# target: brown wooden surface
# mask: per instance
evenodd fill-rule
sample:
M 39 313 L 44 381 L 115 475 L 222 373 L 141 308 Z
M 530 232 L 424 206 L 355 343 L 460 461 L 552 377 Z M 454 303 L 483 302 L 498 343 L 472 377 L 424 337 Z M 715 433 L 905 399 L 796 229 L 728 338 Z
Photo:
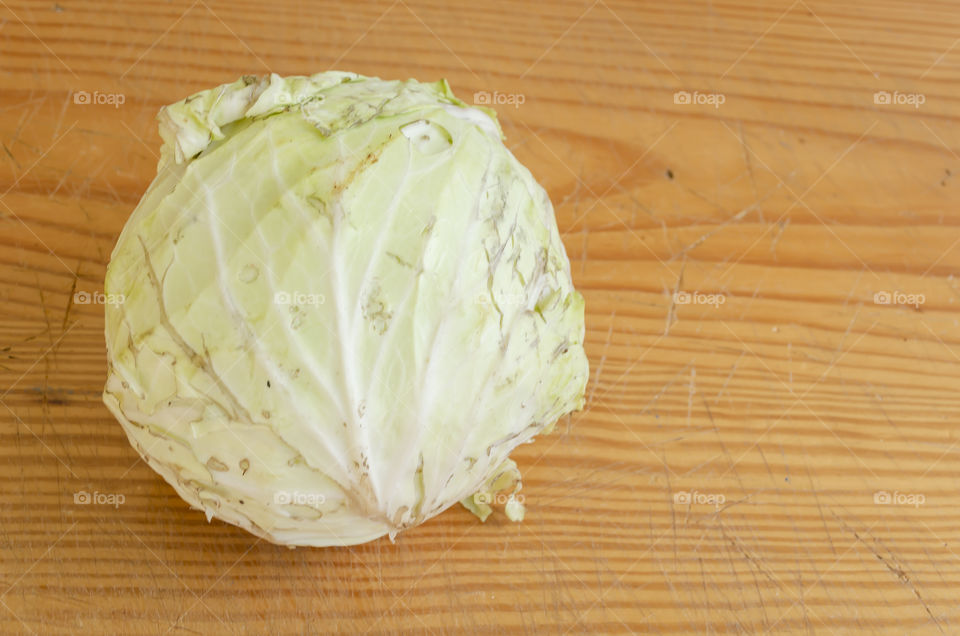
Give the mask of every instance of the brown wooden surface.
M 960 280 L 960 156 L 960 6 L 949 2 L 627 2 L 623 0 L 469 3 L 406 0 L 352 3 L 183 1 L 101 2 L 1 0 L 0 10 L 0 633 L 765 633 L 960 633 Z M 159 144 L 154 117 L 159 106 L 247 73 L 307 74 L 332 68 L 391 78 L 447 79 L 461 98 L 482 90 L 524 97 L 522 106 L 497 105 L 511 148 L 549 191 L 587 310 L 588 408 L 515 455 L 525 475 L 528 519 L 513 525 L 498 514 L 484 525 L 458 507 L 399 537 L 352 548 L 291 550 L 275 547 L 188 508 L 137 456 L 99 398 L 105 373 L 101 306 L 70 303 L 75 291 L 99 291 L 109 250 L 154 173 Z M 76 505 L 77 491 L 124 494 L 123 506 Z M 75 103 L 75 90 L 124 95 L 123 105 Z M 676 293 L 724 294 L 718 306 L 673 303 Z M 882 291 L 924 296 L 917 307 L 875 303 Z M 720 105 L 675 103 L 679 90 L 724 97 Z M 883 89 L 907 104 L 875 103 Z M 878 490 L 892 493 L 894 504 L 875 503 Z

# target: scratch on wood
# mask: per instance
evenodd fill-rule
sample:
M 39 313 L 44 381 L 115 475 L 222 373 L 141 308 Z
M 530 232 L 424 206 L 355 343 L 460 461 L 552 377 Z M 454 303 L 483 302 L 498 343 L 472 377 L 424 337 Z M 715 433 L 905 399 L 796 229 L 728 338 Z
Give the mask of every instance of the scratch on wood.
M 788 369 L 789 375 L 789 382 L 792 392 L 794 383 L 792 364 L 792 342 L 788 342 L 787 345 Z
M 780 220 L 775 224 L 778 228 L 778 230 L 771 239 L 770 250 L 771 254 L 773 255 L 774 261 L 777 261 L 776 248 L 779 241 L 785 230 L 792 220 L 788 218 L 786 221 Z
M 656 404 L 656 403 L 673 384 L 687 369 L 691 365 L 688 363 L 674 375 L 672 379 L 656 394 L 651 399 L 640 412 L 639 415 L 643 415 L 647 413 L 651 407 Z
M 836 554 L 837 552 L 833 543 L 831 534 L 829 528 L 826 523 L 822 505 L 817 488 L 812 479 L 809 464 L 804 464 L 808 475 L 808 481 L 810 485 L 810 490 L 813 495 L 819 511 L 824 530 L 832 552 Z
M 52 347 L 53 341 L 53 334 L 50 322 L 49 312 L 47 310 L 43 288 L 40 281 L 37 272 L 34 272 L 37 290 L 40 297 L 40 304 L 46 327 L 45 334 L 47 335 Z
M 844 300 L 842 306 L 845 310 L 851 298 L 854 294 L 865 271 L 866 270 L 862 269 L 858 273 L 858 275 L 851 288 Z
M 868 380 L 863 391 L 870 397 L 872 397 L 881 413 L 889 425 L 902 437 L 902 434 L 899 428 L 893 420 L 889 416 L 882 404 L 882 397 Z M 866 392 L 868 388 L 870 392 Z
M 612 337 L 612 332 L 615 321 L 615 317 L 616 311 L 614 310 L 611 314 L 606 340 L 601 358 L 596 370 L 589 397 L 587 400 L 588 405 L 593 403 L 593 399 L 606 359 L 607 353 Z
M 717 404 L 724 393 L 730 381 L 734 375 L 741 360 L 746 353 L 746 350 L 741 350 L 740 354 L 732 366 L 730 372 L 724 382 L 720 390 L 714 399 L 714 403 Z
M 68 295 L 66 311 L 62 322 L 61 331 L 66 327 L 72 307 L 73 307 L 77 284 L 79 279 L 79 274 L 82 261 L 78 259 L 76 270 L 75 270 L 71 288 Z
M 683 279 L 686 263 L 686 257 L 684 259 L 672 293 L 669 299 L 669 305 L 667 313 L 663 336 L 665 337 L 669 335 L 670 329 L 674 321 L 676 312 L 676 301 Z
M 752 151 L 750 151 L 746 143 L 743 131 L 743 124 L 742 120 L 738 122 L 738 134 L 741 144 L 741 148 L 743 152 L 744 160 L 751 185 L 755 201 L 759 199 L 759 195 L 752 163 L 750 156 Z M 765 221 L 761 208 L 757 207 L 761 223 Z
M 716 424 L 704 394 L 697 392 L 700 398 L 717 439 L 723 453 L 727 458 L 730 463 L 742 493 L 746 494 L 747 490 L 737 469 L 736 465 L 720 431 Z
M 763 282 L 765 282 L 766 274 L 763 280 L 758 282 L 753 292 L 750 297 L 750 303 L 743 305 L 743 308 L 739 315 L 739 320 L 743 321 L 745 316 L 749 312 L 753 305 L 756 299 L 759 294 L 759 290 Z
M 16 166 L 18 170 L 22 169 L 21 165 L 6 145 L 5 143 L 0 143 L 2 146 L 5 152 L 13 162 L 15 166 Z
M 748 568 L 753 579 L 755 592 L 756 592 L 759 604 L 764 614 L 764 624 L 769 626 L 769 619 L 767 615 L 764 599 L 759 583 L 757 575 L 757 571 L 763 572 L 759 566 L 740 546 L 734 537 L 727 534 L 725 525 L 721 522 L 720 524 L 722 537 L 727 540 L 729 544 L 736 548 L 739 553 L 747 558 L 747 562 L 755 567 Z M 775 580 L 774 582 L 779 585 Z
M 751 211 L 759 206 L 759 201 L 743 209 L 732 217 L 721 223 L 692 242 L 670 257 L 666 262 L 671 262 L 678 256 L 686 256 L 687 253 L 697 247 L 730 224 L 741 220 Z
M 728 540 L 721 544 L 735 582 L 736 581 L 736 590 L 743 590 L 744 588 L 739 576 L 730 546 Z M 743 612 L 747 610 L 747 601 L 746 594 L 737 594 L 740 600 L 740 608 Z M 768 624 L 769 620 L 766 614 L 766 609 L 760 597 L 760 606 L 764 616 L 763 625 Z M 725 529 L 722 518 L 717 517 L 717 523 L 721 528 L 721 533 L 725 538 Z M 742 633 L 747 633 L 745 629 L 741 629 Z M 740 625 L 739 617 L 736 624 Z M 733 615 L 736 617 L 737 613 L 733 611 Z
M 927 614 L 937 627 L 940 633 L 945 633 L 939 621 L 932 612 L 927 604 L 922 597 L 919 591 L 903 567 L 895 563 L 895 558 L 889 550 L 884 548 L 889 556 L 889 560 L 882 555 L 872 546 L 865 541 L 856 530 L 851 527 L 840 517 L 833 513 L 835 518 L 839 520 L 846 530 L 852 534 L 856 540 L 865 546 L 886 569 L 911 590 Z M 871 536 L 875 542 L 881 545 L 879 541 Z
M 585 275 L 586 262 L 588 251 L 588 229 L 585 224 L 582 230 L 583 241 L 580 263 L 580 271 L 581 275 Z

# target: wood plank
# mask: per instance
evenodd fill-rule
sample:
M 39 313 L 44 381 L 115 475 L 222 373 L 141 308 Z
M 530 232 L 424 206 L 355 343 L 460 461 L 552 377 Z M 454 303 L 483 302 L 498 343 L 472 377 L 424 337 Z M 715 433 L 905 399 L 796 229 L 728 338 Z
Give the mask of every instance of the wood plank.
M 12 0 L 0 4 L 0 610 L 1 633 L 956 633 L 960 627 L 960 428 L 960 225 L 959 10 L 951 2 L 628 2 L 624 0 L 471 3 L 410 0 L 354 3 L 142 2 Z M 511 149 L 548 190 L 587 310 L 588 406 L 534 444 L 516 450 L 529 512 L 521 525 L 495 515 L 484 525 L 458 507 L 397 538 L 349 548 L 287 550 L 196 513 L 141 461 L 99 398 L 105 375 L 102 307 L 72 303 L 75 291 L 98 292 L 116 236 L 157 170 L 156 109 L 193 92 L 252 73 L 306 74 L 332 67 L 390 78 L 446 79 L 467 102 L 480 90 L 524 96 L 522 106 L 497 106 Z M 75 505 L 78 491 L 123 494 L 117 507 Z M 74 103 L 75 91 L 122 94 L 120 107 Z M 874 302 L 878 291 L 923 297 L 916 306 Z M 677 291 L 713 298 L 715 304 L 677 304 Z M 677 104 L 678 90 L 716 103 Z M 879 90 L 903 103 L 876 103 Z

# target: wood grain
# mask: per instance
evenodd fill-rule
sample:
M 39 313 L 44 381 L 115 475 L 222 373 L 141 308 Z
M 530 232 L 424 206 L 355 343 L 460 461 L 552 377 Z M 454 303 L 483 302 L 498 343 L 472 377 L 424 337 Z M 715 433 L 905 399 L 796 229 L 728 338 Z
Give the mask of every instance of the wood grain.
M 0 10 L 0 621 L 1 633 L 751 633 L 960 633 L 960 311 L 960 212 L 960 80 L 960 9 L 952 2 L 627 2 L 623 0 L 470 3 L 406 0 L 352 3 L 180 1 L 142 3 L 2 0 Z M 98 292 L 112 244 L 155 172 L 159 144 L 154 118 L 158 106 L 247 73 L 316 73 L 331 67 L 391 78 L 446 79 L 468 102 L 476 90 L 523 96 L 522 106 L 497 105 L 511 148 L 549 191 L 587 310 L 587 349 L 592 368 L 588 407 L 515 456 L 525 473 L 528 519 L 513 525 L 499 515 L 482 524 L 458 507 L 399 537 L 352 548 L 286 550 L 192 511 L 138 457 L 99 399 L 105 372 L 101 306 L 72 303 L 76 291 Z M 75 505 L 78 491 L 124 494 L 122 506 Z M 77 104 L 76 91 L 124 95 L 123 105 Z M 875 303 L 878 291 L 915 296 L 916 305 Z M 677 304 L 686 292 L 716 304 Z M 701 101 L 722 103 L 676 103 L 677 90 Z M 876 103 L 878 90 L 900 103 Z

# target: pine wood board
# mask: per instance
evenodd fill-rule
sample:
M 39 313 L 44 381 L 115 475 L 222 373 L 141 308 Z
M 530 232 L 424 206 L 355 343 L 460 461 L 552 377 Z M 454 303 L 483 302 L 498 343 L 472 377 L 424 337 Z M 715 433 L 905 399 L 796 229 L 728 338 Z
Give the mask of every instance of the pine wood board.
M 947 634 L 960 632 L 960 433 L 960 295 L 954 273 L 960 265 L 960 126 L 960 8 L 950 2 L 497 2 L 227 3 L 208 0 L 130 3 L 5 0 L 0 5 L 0 576 L 0 633 L 438 633 L 712 633 Z M 548 190 L 587 310 L 586 348 L 592 365 L 587 408 L 514 455 L 525 475 L 527 519 L 515 525 L 496 515 L 483 525 L 458 506 L 398 538 L 347 548 L 287 550 L 192 511 L 137 455 L 99 399 L 105 374 L 102 307 L 72 303 L 75 292 L 99 292 L 112 244 L 155 172 L 159 142 L 154 119 L 159 106 L 247 73 L 308 74 L 330 67 L 390 78 L 446 79 L 467 102 L 482 90 L 523 100 L 496 105 L 511 149 Z M 120 507 L 76 505 L 78 491 L 124 494 Z M 77 91 L 123 96 L 123 105 L 76 103 Z M 879 293 L 923 302 L 884 305 Z

